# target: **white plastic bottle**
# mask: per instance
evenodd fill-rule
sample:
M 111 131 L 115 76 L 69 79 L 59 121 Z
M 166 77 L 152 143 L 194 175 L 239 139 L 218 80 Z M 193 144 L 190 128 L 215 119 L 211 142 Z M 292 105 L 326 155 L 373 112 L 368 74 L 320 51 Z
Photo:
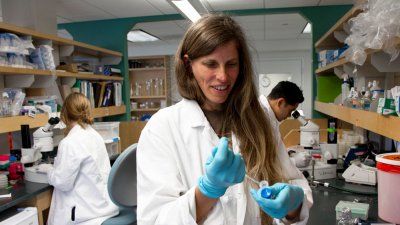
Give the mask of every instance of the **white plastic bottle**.
M 379 82 L 375 80 L 372 83 L 372 88 L 371 86 L 370 90 L 372 97 L 371 95 L 371 100 L 370 111 L 376 112 L 377 110 L 379 99 L 379 98 L 384 97 L 384 90 L 379 87 Z
M 347 97 L 349 96 L 350 88 L 350 86 L 348 80 L 348 76 L 349 75 L 345 74 L 343 76 L 343 82 L 341 86 L 341 93 L 342 99 L 341 101 L 342 105 L 345 105 Z

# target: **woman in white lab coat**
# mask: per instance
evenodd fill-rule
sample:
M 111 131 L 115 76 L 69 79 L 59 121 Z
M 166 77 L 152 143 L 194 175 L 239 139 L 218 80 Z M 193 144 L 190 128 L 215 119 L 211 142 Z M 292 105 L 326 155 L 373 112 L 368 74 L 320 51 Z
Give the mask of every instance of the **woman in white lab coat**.
M 184 100 L 175 105 L 161 110 L 152 117 L 142 132 L 139 141 L 137 153 L 138 207 L 138 224 L 179 225 L 206 224 L 263 225 L 282 222 L 289 224 L 298 222 L 303 224 L 307 222 L 309 209 L 313 203 L 308 184 L 300 174 L 289 172 L 292 168 L 288 155 L 281 151 L 277 151 L 270 123 L 259 104 L 253 78 L 252 66 L 247 45 L 242 30 L 239 25 L 228 16 L 220 15 L 208 15 L 203 17 L 188 29 L 177 51 L 175 62 L 175 69 L 179 91 Z M 262 198 L 262 192 L 249 179 L 245 179 L 245 172 L 256 180 L 268 180 L 274 197 L 270 199 Z M 231 147 L 227 147 L 231 139 Z M 229 139 L 221 138 L 228 135 Z
M 83 95 L 78 93 L 73 93 L 68 96 L 65 101 L 61 113 L 61 120 L 66 124 L 66 137 L 60 142 L 57 155 L 54 162 L 54 169 L 51 169 L 47 172 L 50 185 L 54 187 L 48 221 L 48 225 L 78 224 L 99 225 L 108 218 L 118 214 L 118 207 L 112 203 L 107 190 L 107 183 L 110 170 L 110 163 L 104 142 L 101 136 L 89 125 L 93 123 L 91 112 L 91 108 L 89 100 Z

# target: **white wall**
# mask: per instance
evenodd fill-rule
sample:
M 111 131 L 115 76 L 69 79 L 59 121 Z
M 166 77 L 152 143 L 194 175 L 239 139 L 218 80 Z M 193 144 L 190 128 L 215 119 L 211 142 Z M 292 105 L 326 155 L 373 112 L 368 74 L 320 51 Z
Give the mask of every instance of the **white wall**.
M 258 55 L 253 54 L 253 65 L 254 63 L 256 77 L 255 80 L 258 81 L 258 74 L 277 73 L 292 73 L 292 82 L 296 83 L 303 91 L 303 93 L 305 100 L 298 108 L 303 110 L 306 117 L 310 118 L 312 115 L 312 71 L 311 66 L 312 68 L 311 50 L 303 50 L 301 51 L 295 51 L 273 52 L 258 52 Z M 292 68 L 295 66 L 299 67 L 301 68 Z

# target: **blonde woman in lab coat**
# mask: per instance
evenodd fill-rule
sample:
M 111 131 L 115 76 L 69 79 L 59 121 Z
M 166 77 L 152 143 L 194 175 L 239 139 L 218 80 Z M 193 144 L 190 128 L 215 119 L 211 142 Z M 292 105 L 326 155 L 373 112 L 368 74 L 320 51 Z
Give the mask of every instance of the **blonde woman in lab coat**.
M 65 100 L 61 113 L 61 119 L 66 125 L 66 136 L 59 144 L 57 156 L 54 162 L 54 168 L 47 171 L 49 183 L 54 187 L 48 221 L 48 225 L 78 224 L 85 225 L 99 225 L 108 218 L 118 214 L 118 207 L 112 203 L 107 190 L 107 182 L 110 170 L 110 163 L 104 142 L 101 136 L 89 125 L 93 123 L 91 112 L 91 108 L 89 100 L 83 95 L 78 93 L 72 93 Z
M 137 153 L 138 209 L 138 225 L 193 225 L 197 224 L 232 225 L 306 224 L 309 210 L 312 204 L 312 196 L 308 185 L 301 173 L 297 173 L 287 154 L 277 149 L 269 120 L 258 102 L 249 52 L 242 29 L 232 18 L 222 15 L 206 15 L 189 27 L 177 51 L 175 62 L 175 69 L 179 91 L 184 100 L 174 105 L 161 110 L 152 117 L 141 133 Z M 274 197 L 270 199 L 263 198 L 261 190 L 245 176 L 245 172 L 254 179 L 268 181 Z

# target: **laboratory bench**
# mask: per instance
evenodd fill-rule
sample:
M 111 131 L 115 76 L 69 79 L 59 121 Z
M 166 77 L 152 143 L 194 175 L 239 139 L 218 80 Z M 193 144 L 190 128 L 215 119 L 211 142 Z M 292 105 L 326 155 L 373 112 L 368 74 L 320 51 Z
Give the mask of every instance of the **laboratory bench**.
M 0 215 L 4 213 L 9 209 L 16 206 L 21 207 L 26 207 L 30 206 L 32 207 L 36 207 L 38 211 L 39 225 L 43 225 L 45 221 L 44 215 L 50 207 L 52 192 L 53 188 L 50 184 L 36 183 L 22 180 L 17 183 L 13 185 L 11 189 L 4 189 L 0 190 L 0 194 L 4 194 L 11 193 L 11 198 L 0 198 Z
M 364 185 L 354 184 L 348 183 L 343 180 L 335 179 L 329 179 L 327 180 L 322 180 L 322 182 L 327 182 L 332 185 L 341 189 L 349 189 L 353 190 L 357 192 L 368 193 L 368 195 L 362 194 L 356 194 L 330 187 L 319 186 L 312 188 L 313 198 L 314 202 L 313 206 L 310 211 L 309 219 L 307 225 L 320 225 L 322 224 L 331 225 L 337 224 L 336 219 L 336 215 L 335 206 L 340 200 L 347 201 L 351 202 L 356 200 L 361 203 L 369 203 L 368 222 L 385 222 L 378 218 L 378 204 L 377 187 Z
M 355 190 L 359 192 L 364 192 L 370 195 L 364 195 L 351 193 L 333 188 L 320 186 L 312 188 L 314 204 L 310 211 L 310 215 L 307 225 L 319 225 L 323 224 L 332 225 L 336 224 L 336 217 L 335 206 L 340 200 L 349 201 L 357 200 L 363 203 L 367 203 L 370 205 L 368 217 L 368 222 L 385 222 L 378 218 L 378 208 L 377 189 L 378 188 L 364 185 L 350 184 L 338 179 L 329 179 L 322 182 L 327 182 L 336 187 Z M 52 190 L 53 188 L 48 184 L 35 183 L 27 181 L 21 181 L 14 185 L 12 189 L 8 190 L 1 190 L 0 194 L 12 193 L 12 198 L 0 198 L 0 214 L 6 210 L 17 205 L 20 206 L 34 206 L 38 208 L 39 224 L 42 225 L 44 220 L 43 213 L 50 207 Z

